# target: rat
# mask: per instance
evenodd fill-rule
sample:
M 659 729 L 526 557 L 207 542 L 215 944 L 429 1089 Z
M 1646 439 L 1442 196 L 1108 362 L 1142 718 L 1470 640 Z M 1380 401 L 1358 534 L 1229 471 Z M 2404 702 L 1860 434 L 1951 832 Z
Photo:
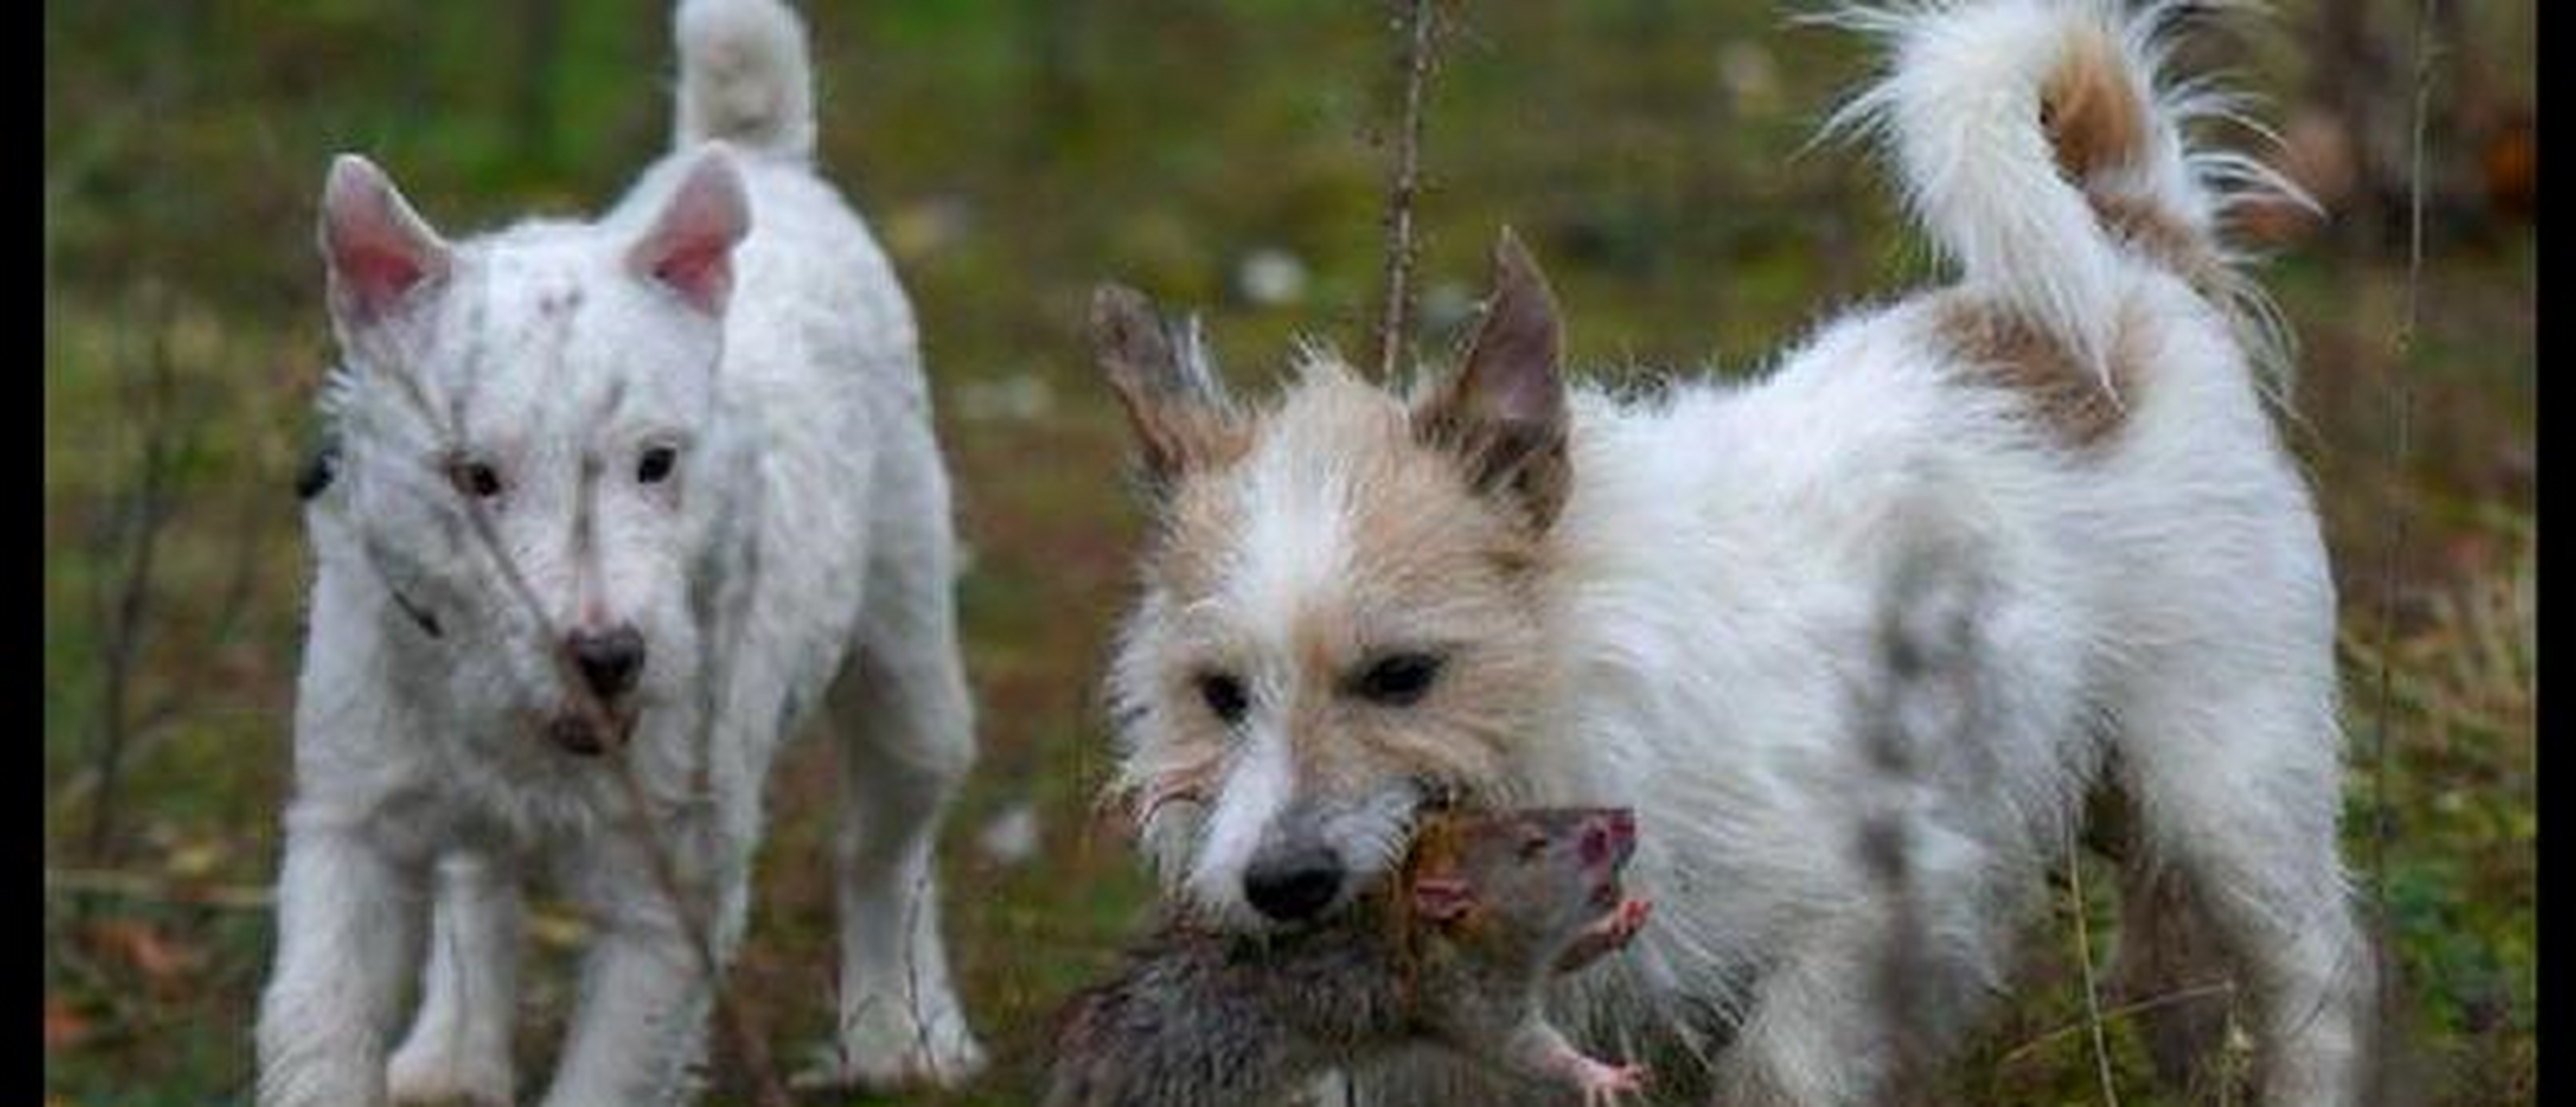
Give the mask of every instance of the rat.
M 1628 943 L 1644 924 L 1649 905 L 1622 892 L 1618 878 L 1637 841 L 1633 815 L 1622 809 L 1550 808 L 1488 814 L 1438 814 L 1427 820 L 1390 888 L 1362 900 L 1333 924 L 1263 940 L 1224 934 L 1181 915 L 1132 952 L 1124 974 L 1075 996 L 1061 1022 L 1047 1107 L 1249 1107 L 1276 1102 L 1325 1072 L 1415 1044 L 1432 1043 L 1580 1093 L 1588 1107 L 1600 1107 L 1643 1087 L 1644 1069 L 1585 1056 L 1542 1014 L 1541 990 L 1550 975 L 1580 970 Z

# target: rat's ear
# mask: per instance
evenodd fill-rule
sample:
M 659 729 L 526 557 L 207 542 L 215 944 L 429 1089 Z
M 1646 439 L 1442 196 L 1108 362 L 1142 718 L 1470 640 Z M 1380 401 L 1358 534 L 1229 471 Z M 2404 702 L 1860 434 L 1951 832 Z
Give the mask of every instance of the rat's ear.
M 1457 877 L 1425 876 L 1415 881 L 1412 888 L 1412 898 L 1415 914 L 1439 923 L 1453 922 L 1465 916 L 1476 904 L 1476 894 L 1468 882 Z

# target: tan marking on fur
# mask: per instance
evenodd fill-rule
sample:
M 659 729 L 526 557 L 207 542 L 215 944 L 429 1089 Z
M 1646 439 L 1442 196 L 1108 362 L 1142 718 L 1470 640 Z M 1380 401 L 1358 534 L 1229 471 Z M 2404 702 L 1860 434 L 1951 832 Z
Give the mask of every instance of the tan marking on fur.
M 2096 447 L 2118 430 L 2125 418 L 2125 405 L 2133 402 L 2138 379 L 2137 326 L 2123 322 L 2110 348 L 2110 390 L 2106 390 L 2099 375 L 2076 359 L 2063 342 L 2012 314 L 1965 296 L 1953 296 L 1940 303 L 1935 327 L 1942 343 L 1984 383 L 2016 394 L 2061 445 L 2077 449 Z
M 2147 162 L 2152 112 L 2134 80 L 2118 43 L 2106 31 L 2091 29 L 2072 38 L 2042 91 L 2042 120 L 2060 171 L 2083 191 L 2094 212 L 2107 228 L 2143 253 L 2206 289 L 2222 264 L 2202 233 L 2149 198 L 2132 194 L 2119 177 Z
M 2102 173 L 2142 164 L 2147 151 L 2149 113 L 2117 42 L 2097 27 L 2073 36 L 2042 91 L 2043 122 L 2061 170 L 2073 181 L 2081 183 Z
M 1249 437 L 1220 396 L 1221 390 L 1203 367 L 1187 364 L 1179 333 L 1164 321 L 1141 293 L 1112 284 L 1095 290 L 1089 326 L 1096 360 L 1137 437 L 1147 475 L 1158 484 L 1168 484 L 1186 470 L 1222 467 L 1249 445 Z
M 1511 743 L 1535 728 L 1533 692 L 1544 684 L 1544 649 L 1533 617 L 1538 599 L 1528 567 L 1539 563 L 1538 539 L 1515 502 L 1472 490 L 1462 459 L 1420 442 L 1400 401 L 1384 392 L 1343 377 L 1324 379 L 1330 402 L 1305 407 L 1317 420 L 1306 443 L 1343 459 L 1351 477 L 1349 570 L 1330 595 L 1311 598 L 1296 630 L 1303 679 L 1292 737 L 1307 778 L 1360 788 L 1392 771 L 1487 782 L 1497 774 Z M 1430 695 L 1411 708 L 1395 709 L 1359 701 L 1344 685 L 1347 678 L 1390 649 L 1437 649 L 1448 657 Z
M 2211 290 L 2223 264 L 2204 235 L 2149 199 L 2091 191 L 2086 197 L 2100 220 L 2120 238 L 2204 291 Z
M 1540 599 L 1544 540 L 1509 498 L 1476 493 L 1459 457 L 1419 440 L 1401 400 L 1328 365 L 1306 373 L 1277 407 L 1256 417 L 1245 449 L 1219 468 L 1189 471 L 1167 497 L 1145 580 L 1163 598 L 1155 617 L 1173 620 L 1221 620 L 1199 602 L 1222 594 L 1244 538 L 1246 481 L 1280 449 L 1333 459 L 1348 488 L 1349 570 L 1298 599 L 1286 635 L 1297 677 L 1285 719 L 1302 787 L 1314 794 L 1352 794 L 1398 778 L 1428 776 L 1499 792 L 1510 745 L 1539 733 L 1553 678 Z M 1167 656 L 1156 660 L 1169 712 L 1160 747 L 1137 752 L 1157 765 L 1182 766 L 1229 741 L 1225 728 L 1197 703 L 1191 675 L 1202 666 L 1239 663 L 1244 659 Z M 1390 650 L 1438 650 L 1446 660 L 1430 693 L 1403 709 L 1368 703 L 1349 693 L 1348 677 Z M 1233 641 L 1280 634 L 1283 628 L 1222 628 L 1194 624 L 1166 641 Z

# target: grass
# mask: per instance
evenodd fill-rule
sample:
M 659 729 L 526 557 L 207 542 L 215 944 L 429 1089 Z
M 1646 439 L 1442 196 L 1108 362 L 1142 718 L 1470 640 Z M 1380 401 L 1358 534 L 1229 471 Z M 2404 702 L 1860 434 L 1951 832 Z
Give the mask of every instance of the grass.
M 239 1102 L 251 1062 L 247 1028 L 271 941 L 264 912 L 226 903 L 271 879 L 306 571 L 290 486 L 325 356 L 310 213 L 329 151 L 370 151 L 444 229 L 487 226 L 520 210 L 596 207 L 664 140 L 665 26 L 633 5 L 567 4 L 554 58 L 521 57 L 510 4 L 102 2 L 48 8 L 45 694 L 47 1015 L 48 1104 L 150 1105 Z M 1041 1066 L 1049 1014 L 1075 985 L 1108 969 L 1151 891 L 1122 836 L 1091 809 L 1107 756 L 1095 685 L 1141 519 L 1123 490 L 1124 429 L 1088 370 L 1079 325 L 1090 282 L 1111 275 L 1206 310 L 1219 357 L 1244 386 L 1274 373 L 1292 336 L 1314 333 L 1361 351 L 1375 295 L 1382 128 L 1393 51 L 1374 6 L 1235 0 L 1219 4 L 815 6 L 827 166 L 875 222 L 916 295 L 973 564 L 960 589 L 985 753 L 943 850 L 948 923 L 970 1010 L 1000 1055 L 994 1076 L 937 1104 L 1022 1103 Z M 2317 482 L 2346 602 L 2353 854 L 2400 965 L 2422 1082 L 2438 1104 L 2528 1102 L 2534 1078 L 2533 248 L 2522 224 L 2433 239 L 2416 347 L 2401 361 L 2393 337 L 2408 278 L 2395 254 L 2299 242 L 2265 275 L 2306 345 L 2294 448 Z M 1784 29 L 1765 5 L 1476 5 L 1431 100 L 1422 264 L 1427 348 L 1446 341 L 1497 224 L 1516 225 L 1546 260 L 1570 315 L 1573 358 L 1615 376 L 1648 365 L 1742 374 L 1834 304 L 1892 292 L 1932 271 L 1897 226 L 1867 161 L 1834 148 L 1792 155 L 1863 60 L 1829 34 Z M 83 849 L 96 788 L 83 784 L 100 727 L 100 589 L 124 571 L 113 528 L 139 445 L 134 373 L 154 338 L 167 339 L 185 438 L 134 698 L 171 709 L 129 757 L 111 855 Z M 806 741 L 781 766 L 750 942 L 736 977 L 784 1060 L 821 1036 L 830 950 L 825 744 Z M 1993 1104 L 2096 1101 L 2064 895 L 2034 929 L 2021 991 L 1949 1077 L 1958 1098 Z M 544 1072 L 567 1009 L 578 920 L 541 900 L 521 1039 L 531 1081 Z M 1240 260 L 1261 249 L 1298 258 L 1308 281 L 1295 303 L 1255 303 L 1235 286 Z M 1035 861 L 1001 864 L 973 844 L 990 819 L 1025 804 L 1042 828 Z M 2231 48 L 2267 91 L 2296 81 L 2300 43 L 2277 31 Z M 2158 1104 L 2130 1020 L 2112 1017 L 2109 1043 L 2122 1102 Z M 2116 930 L 2107 873 L 2084 874 L 2096 953 Z M 2394 443 L 2398 397 L 2409 406 L 2403 459 Z

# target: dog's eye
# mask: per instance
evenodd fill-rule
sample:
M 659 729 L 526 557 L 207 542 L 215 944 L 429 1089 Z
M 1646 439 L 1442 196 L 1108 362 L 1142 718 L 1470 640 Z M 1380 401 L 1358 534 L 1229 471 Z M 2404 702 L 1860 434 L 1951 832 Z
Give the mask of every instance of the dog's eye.
M 1239 678 L 1227 673 L 1206 673 L 1198 677 L 1196 683 L 1199 694 L 1211 712 L 1220 720 L 1229 725 L 1239 722 L 1249 709 L 1248 692 Z
M 1548 845 L 1548 838 L 1543 834 L 1534 833 L 1527 836 L 1519 843 L 1518 856 L 1524 862 L 1536 860 L 1544 853 Z
M 1353 683 L 1353 690 L 1361 697 L 1375 703 L 1391 706 L 1405 706 L 1420 700 L 1433 684 L 1442 666 L 1442 658 L 1432 654 L 1408 652 L 1390 655 L 1372 662 Z
M 660 483 L 670 476 L 676 464 L 676 450 L 668 446 L 654 446 L 645 450 L 639 459 L 635 476 L 639 483 L 648 485 Z
M 490 463 L 469 459 L 455 459 L 447 465 L 447 475 L 452 485 L 462 494 L 479 499 L 489 499 L 503 492 L 503 483 L 496 469 Z

